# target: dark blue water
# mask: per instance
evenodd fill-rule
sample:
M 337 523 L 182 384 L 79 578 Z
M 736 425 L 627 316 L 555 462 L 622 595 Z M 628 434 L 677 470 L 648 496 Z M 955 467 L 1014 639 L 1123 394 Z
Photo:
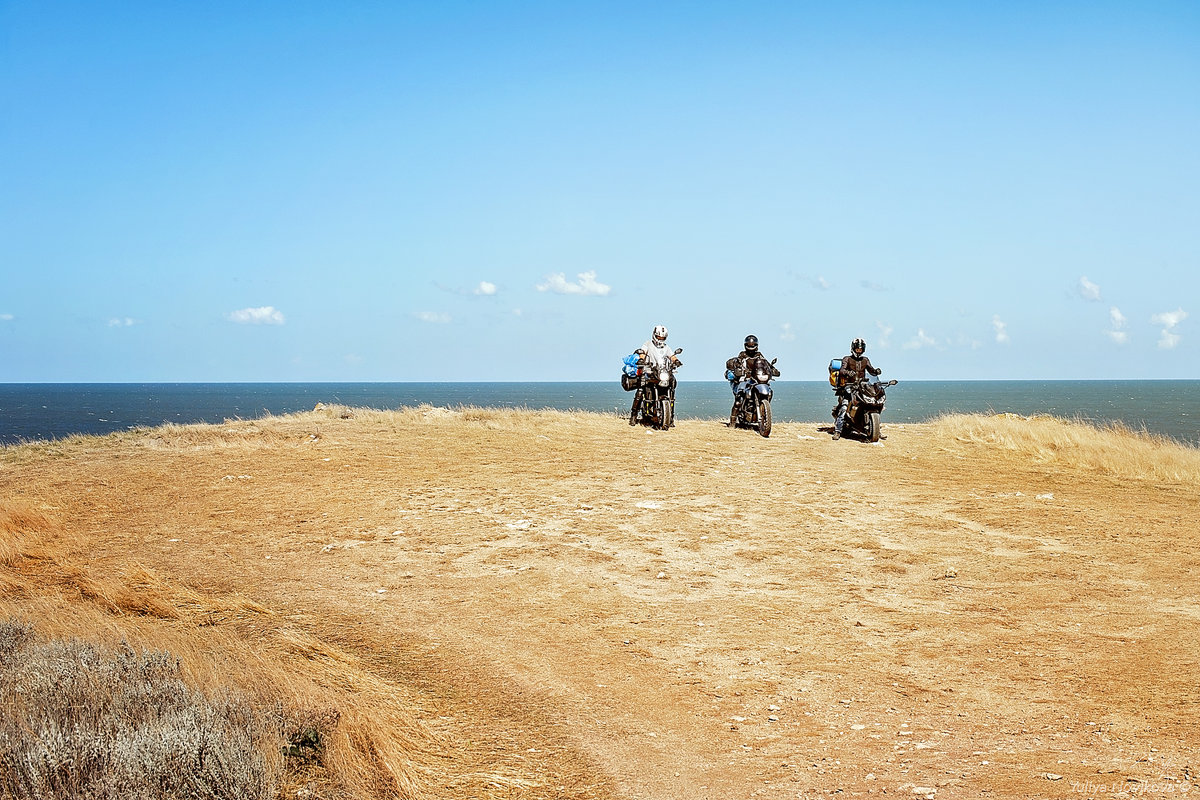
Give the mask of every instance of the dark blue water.
M 0 444 L 60 438 L 73 434 L 104 434 L 136 427 L 175 423 L 217 422 L 310 410 L 319 402 L 384 409 L 423 405 L 537 408 L 627 412 L 631 398 L 615 381 L 576 383 L 342 383 L 0 384 Z M 1200 444 L 1200 381 L 904 381 L 889 390 L 884 422 L 924 422 L 945 412 L 1043 414 L 1102 423 L 1119 422 L 1195 445 Z M 828 422 L 834 398 L 827 382 L 776 382 L 773 412 L 776 421 Z M 727 416 L 732 393 L 725 382 L 681 382 L 677 394 L 677 415 L 681 418 L 721 419 Z

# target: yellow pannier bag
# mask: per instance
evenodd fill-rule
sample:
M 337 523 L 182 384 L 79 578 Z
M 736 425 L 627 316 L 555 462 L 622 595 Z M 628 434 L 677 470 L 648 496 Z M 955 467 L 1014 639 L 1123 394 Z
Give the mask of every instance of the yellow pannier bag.
M 841 359 L 832 359 L 829 364 L 829 381 L 832 387 L 839 388 L 841 379 L 840 372 L 842 364 Z

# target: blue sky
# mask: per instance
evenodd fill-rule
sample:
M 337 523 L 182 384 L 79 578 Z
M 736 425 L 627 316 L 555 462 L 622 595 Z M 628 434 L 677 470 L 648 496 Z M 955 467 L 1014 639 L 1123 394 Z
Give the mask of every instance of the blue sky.
M 903 379 L 1200 378 L 1200 4 L 1193 2 L 774 2 L 102 3 L 0 0 L 0 381 L 281 381 L 616 380 L 621 359 L 662 323 L 685 352 L 681 380 L 717 380 L 747 333 L 757 334 L 787 380 L 824 380 L 826 363 L 861 335 L 884 376 Z

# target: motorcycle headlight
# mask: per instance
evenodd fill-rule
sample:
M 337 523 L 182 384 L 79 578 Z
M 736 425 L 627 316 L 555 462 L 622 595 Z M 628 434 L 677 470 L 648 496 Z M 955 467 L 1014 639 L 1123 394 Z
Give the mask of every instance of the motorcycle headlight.
M 767 373 L 762 371 L 756 372 L 756 380 L 761 383 L 765 383 L 770 379 Z

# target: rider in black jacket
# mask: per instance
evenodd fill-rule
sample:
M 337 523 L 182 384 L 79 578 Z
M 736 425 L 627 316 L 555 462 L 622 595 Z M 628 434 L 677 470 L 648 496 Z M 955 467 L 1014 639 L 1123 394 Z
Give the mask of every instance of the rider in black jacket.
M 866 343 L 862 338 L 855 338 L 851 345 L 851 354 L 842 358 L 837 396 L 839 400 L 835 424 L 834 439 L 840 439 L 849 406 L 849 392 L 845 387 L 850 384 L 856 383 L 868 374 L 876 376 L 881 375 L 881 369 L 875 368 L 865 355 Z
M 737 383 L 750 371 L 751 362 L 760 357 L 765 358 L 759 349 L 758 340 L 755 335 L 749 335 L 745 337 L 743 350 L 736 356 L 727 360 L 726 364 L 727 370 L 734 374 L 734 380 L 730 381 L 736 395 Z M 774 377 L 779 377 L 779 371 L 772 365 L 771 370 Z

